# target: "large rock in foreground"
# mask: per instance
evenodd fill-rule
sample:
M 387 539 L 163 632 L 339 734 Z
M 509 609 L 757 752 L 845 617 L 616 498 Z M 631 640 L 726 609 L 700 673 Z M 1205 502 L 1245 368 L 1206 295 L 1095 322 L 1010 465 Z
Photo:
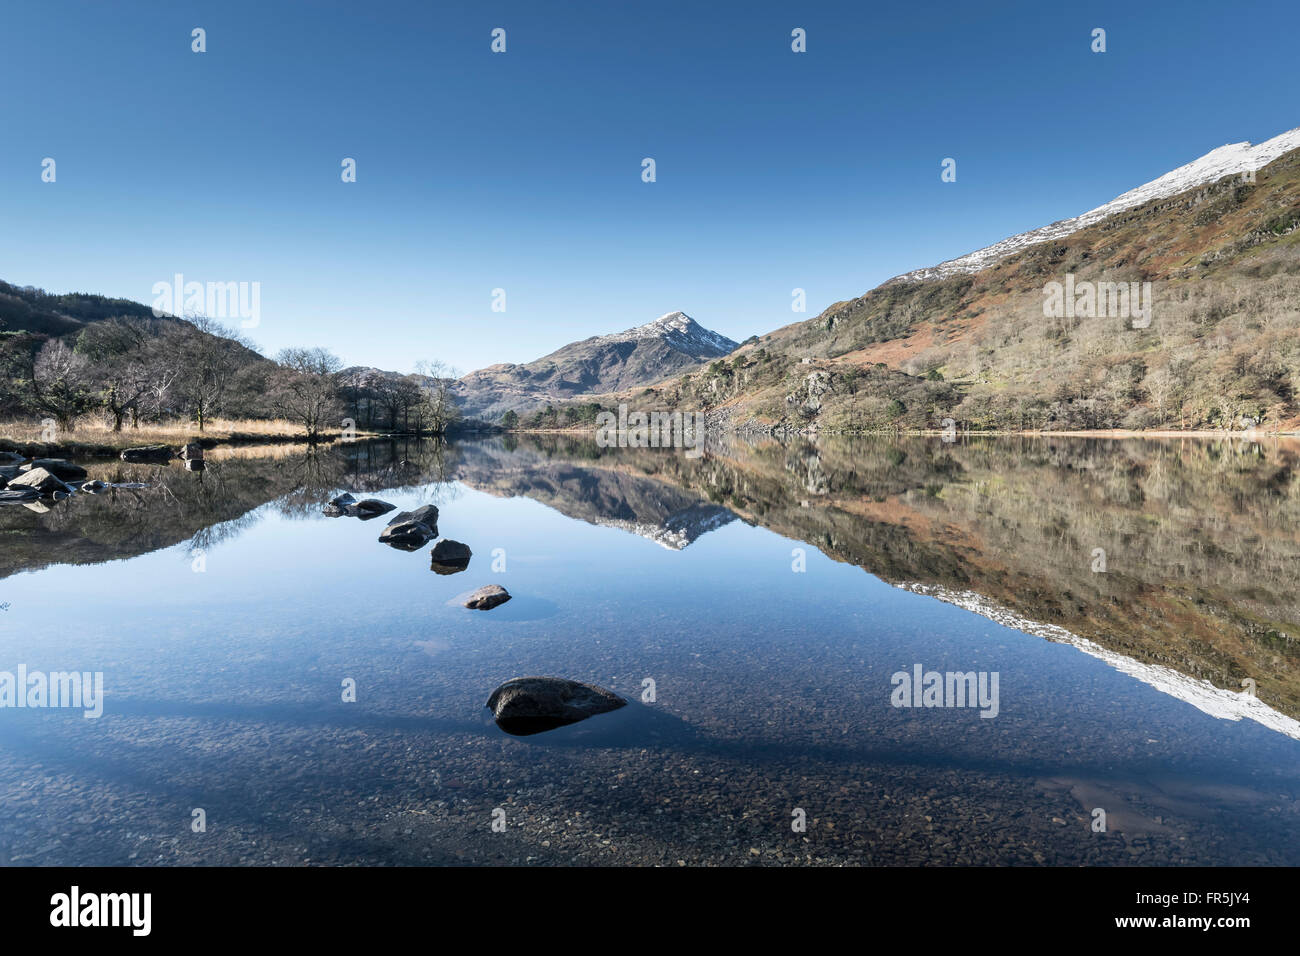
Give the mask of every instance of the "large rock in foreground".
M 471 549 L 465 544 L 449 539 L 443 539 L 436 544 L 431 553 L 431 570 L 441 575 L 446 575 L 458 573 L 467 569 L 472 555 Z
M 43 468 L 34 468 L 21 474 L 9 482 L 6 490 L 14 491 L 26 488 L 34 490 L 42 496 L 52 496 L 56 493 L 61 493 L 65 495 L 72 493 L 73 489 L 48 471 Z
M 439 512 L 436 506 L 426 505 L 409 512 L 402 512 L 392 519 L 379 537 L 380 541 L 400 550 L 414 551 L 438 536 L 437 521 Z
M 511 596 L 503 586 L 493 584 L 482 587 L 465 596 L 462 602 L 463 606 L 470 609 L 489 610 L 510 600 Z
M 163 445 L 153 445 L 127 449 L 120 454 L 121 461 L 132 463 L 143 463 L 170 462 L 175 455 L 174 450 L 169 446 Z
M 612 692 L 594 685 L 561 678 L 532 676 L 512 679 L 499 686 L 488 699 L 486 706 L 491 709 L 499 726 L 508 733 L 521 736 L 540 732 L 576 722 L 623 707 L 628 702 Z

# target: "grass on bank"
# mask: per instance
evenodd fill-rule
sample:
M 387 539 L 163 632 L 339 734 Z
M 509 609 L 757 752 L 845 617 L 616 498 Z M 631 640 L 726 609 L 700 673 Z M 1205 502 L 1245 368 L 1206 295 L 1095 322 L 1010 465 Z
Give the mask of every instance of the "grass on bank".
M 71 429 L 47 430 L 41 423 L 32 421 L 0 422 L 0 449 L 13 448 L 22 453 L 52 453 L 58 449 L 66 453 L 115 454 L 125 449 L 154 444 L 180 445 L 194 440 L 209 444 L 297 442 L 307 440 L 306 430 L 299 424 L 286 420 L 236 419 L 214 418 L 208 420 L 202 432 L 190 421 L 143 423 L 136 428 L 125 424 L 120 432 L 114 432 L 109 424 L 96 417 L 88 416 L 76 421 Z M 320 436 L 324 441 L 339 437 L 336 431 Z M 358 437 L 371 437 L 371 433 L 358 431 Z

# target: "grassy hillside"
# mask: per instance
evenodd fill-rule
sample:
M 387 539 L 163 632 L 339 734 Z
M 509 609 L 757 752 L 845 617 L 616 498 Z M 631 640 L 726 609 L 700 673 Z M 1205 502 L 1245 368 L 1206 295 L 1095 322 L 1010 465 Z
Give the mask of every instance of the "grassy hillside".
M 1252 185 L 1233 177 L 1128 210 L 1070 236 L 1033 246 L 978 273 L 931 281 L 891 281 L 856 299 L 837 303 L 817 317 L 776 330 L 699 372 L 640 389 L 598 397 L 601 404 L 712 410 L 731 420 L 767 428 L 860 431 L 939 428 L 945 417 L 968 429 L 1135 429 L 1300 428 L 1300 151 L 1293 151 L 1258 172 Z M 1079 282 L 1152 282 L 1153 318 L 1148 328 L 1134 328 L 1126 317 L 1046 318 L 1043 309 L 1045 284 L 1063 281 L 1069 273 Z

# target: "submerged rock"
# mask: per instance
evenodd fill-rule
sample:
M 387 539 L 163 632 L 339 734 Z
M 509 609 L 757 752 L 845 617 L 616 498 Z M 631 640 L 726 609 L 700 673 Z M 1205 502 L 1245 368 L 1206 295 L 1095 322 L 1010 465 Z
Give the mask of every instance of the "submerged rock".
M 356 503 L 356 499 L 349 493 L 344 493 L 333 498 L 323 507 L 323 515 L 331 517 L 338 517 L 348 514 L 348 509 Z
M 19 471 L 29 471 L 41 468 L 63 481 L 82 479 L 86 478 L 88 474 L 86 470 L 80 466 L 63 459 L 36 459 L 21 466 Z
M 489 697 L 486 706 L 492 710 L 498 726 L 508 733 L 521 736 L 540 732 L 580 721 L 596 715 L 618 709 L 626 705 L 626 700 L 608 690 L 594 685 L 561 678 L 536 676 L 511 679 L 498 687 Z
M 436 544 L 431 553 L 431 569 L 436 573 L 443 575 L 458 573 L 467 569 L 472 555 L 470 548 L 465 544 L 449 539 L 443 539 Z
M 153 445 L 127 449 L 120 454 L 121 460 L 131 463 L 169 462 L 175 455 L 173 450 L 170 446 L 162 445 Z
M 13 464 L 17 464 L 26 461 L 25 456 L 12 451 L 0 451 L 0 465 Z
M 430 540 L 438 536 L 437 521 L 439 512 L 436 506 L 427 505 L 410 512 L 399 513 L 388 525 L 380 535 L 379 540 L 395 548 L 410 551 L 417 550 Z
M 23 488 L 28 488 L 32 489 L 42 496 L 51 496 L 56 492 L 67 494 L 71 493 L 73 489 L 57 477 L 41 467 L 24 472 L 9 482 L 6 490 L 13 490 Z
M 363 520 L 367 520 L 395 510 L 396 506 L 378 499 L 364 499 L 355 503 L 348 512 Z
M 466 595 L 462 603 L 464 607 L 471 609 L 488 610 L 506 602 L 510 600 L 511 596 L 503 586 L 493 584 L 482 587 Z

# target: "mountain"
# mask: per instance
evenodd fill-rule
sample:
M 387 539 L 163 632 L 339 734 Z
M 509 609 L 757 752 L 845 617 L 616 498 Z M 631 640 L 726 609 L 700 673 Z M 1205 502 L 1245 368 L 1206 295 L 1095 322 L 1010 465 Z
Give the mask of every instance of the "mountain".
M 651 322 L 619 333 L 592 337 L 566 346 L 527 364 L 498 364 L 473 372 L 459 379 L 452 391 L 466 416 L 496 422 L 506 410 L 520 411 L 593 393 L 602 393 L 648 385 L 680 371 L 729 354 L 737 348 L 738 342 L 704 328 L 682 312 L 671 312 Z
M 1300 430 L 1300 135 L 1300 128 L 1262 143 L 1228 145 L 1082 215 L 1010 239 L 938 266 L 897 277 L 854 299 L 835 303 L 815 318 L 786 326 L 741 347 L 726 360 L 654 385 L 653 394 L 624 390 L 590 399 L 609 409 L 622 400 L 647 409 L 706 410 L 713 422 L 747 431 L 941 429 L 949 418 L 954 428 L 975 430 L 1228 429 Z M 1104 294 L 1088 308 L 1053 313 L 1046 306 L 1053 286 L 1104 291 L 1108 284 L 1131 283 L 1152 302 L 1149 321 L 1108 309 Z
M 917 270 L 898 277 L 893 281 L 910 281 L 941 278 L 967 273 L 974 273 L 1033 244 L 1063 237 L 1118 213 L 1153 200 L 1177 195 L 1197 186 L 1217 181 L 1226 176 L 1234 176 L 1259 170 L 1284 154 L 1300 147 L 1300 128 L 1296 128 L 1255 146 L 1247 142 L 1224 145 L 1193 161 L 1083 214 L 1005 239 L 993 245 L 926 269 Z
M 700 537 L 737 519 L 729 509 L 701 494 L 684 491 L 674 484 L 645 476 L 627 454 L 574 460 L 566 455 L 578 450 L 592 451 L 585 445 L 566 441 L 518 443 L 511 437 L 507 443 L 499 439 L 469 443 L 458 447 L 459 459 L 450 475 L 472 488 L 499 497 L 527 497 L 538 501 L 571 518 L 641 536 L 669 550 L 682 550 Z

